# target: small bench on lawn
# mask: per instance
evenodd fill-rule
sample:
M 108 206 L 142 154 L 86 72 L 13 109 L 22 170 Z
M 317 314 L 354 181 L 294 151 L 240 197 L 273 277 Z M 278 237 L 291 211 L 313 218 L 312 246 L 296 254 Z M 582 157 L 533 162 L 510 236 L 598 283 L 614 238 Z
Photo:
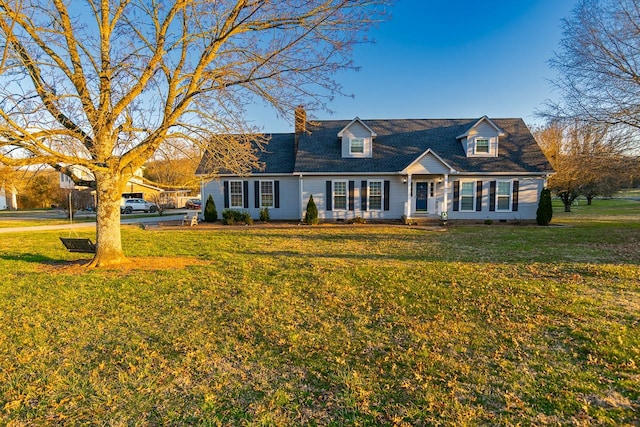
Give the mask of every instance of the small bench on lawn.
M 185 226 L 183 225 L 197 226 L 198 224 L 198 219 L 199 213 L 195 213 L 190 217 L 189 218 L 189 214 L 185 214 L 185 215 L 182 221 L 182 225 Z
M 94 253 L 96 252 L 96 246 L 90 239 L 86 238 L 66 238 L 60 237 L 60 239 L 69 252 Z

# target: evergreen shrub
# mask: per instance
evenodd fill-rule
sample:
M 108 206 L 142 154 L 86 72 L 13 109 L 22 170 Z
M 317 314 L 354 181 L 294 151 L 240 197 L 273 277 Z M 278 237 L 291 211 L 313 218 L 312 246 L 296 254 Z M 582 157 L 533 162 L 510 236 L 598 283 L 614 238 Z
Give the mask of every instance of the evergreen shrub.
M 231 225 L 243 223 L 249 225 L 253 225 L 253 219 L 248 212 L 244 211 L 242 212 L 237 210 L 231 209 L 225 209 L 222 213 L 223 220 L 223 224 L 227 225 Z
M 260 209 L 259 214 L 260 221 L 265 222 L 269 222 L 270 218 L 269 210 L 267 207 L 263 207 L 265 208 Z
M 551 197 L 551 193 L 548 188 L 544 188 L 541 193 L 538 207 L 536 213 L 536 220 L 538 225 L 544 226 L 548 226 L 551 221 L 553 213 Z
M 205 222 L 213 222 L 217 221 L 218 217 L 217 209 L 216 208 L 215 203 L 211 195 L 209 195 L 205 204 L 204 217 Z
M 304 220 L 305 223 L 311 225 L 318 225 L 318 210 L 316 205 L 313 199 L 313 195 L 311 195 L 307 204 Z

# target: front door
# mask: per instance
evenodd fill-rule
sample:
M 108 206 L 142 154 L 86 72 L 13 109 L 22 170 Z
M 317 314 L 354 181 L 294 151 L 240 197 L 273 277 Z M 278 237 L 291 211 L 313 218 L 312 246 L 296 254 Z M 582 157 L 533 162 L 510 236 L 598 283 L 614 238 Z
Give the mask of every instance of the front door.
M 416 189 L 415 208 L 416 212 L 427 212 L 428 206 L 428 182 L 416 182 Z

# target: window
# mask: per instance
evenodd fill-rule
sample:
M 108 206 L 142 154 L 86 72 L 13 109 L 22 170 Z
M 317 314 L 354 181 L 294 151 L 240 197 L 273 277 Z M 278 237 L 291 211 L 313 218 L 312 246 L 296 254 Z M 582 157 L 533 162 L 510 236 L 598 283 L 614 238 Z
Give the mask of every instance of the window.
M 475 187 L 475 181 L 470 181 L 468 182 L 460 182 L 460 211 L 474 211 Z
M 333 181 L 333 210 L 347 210 L 347 181 Z
M 235 208 L 244 208 L 243 181 L 229 181 L 229 191 L 230 207 Z
M 364 138 L 350 138 L 349 143 L 350 141 L 350 154 L 360 154 L 364 153 Z
M 511 207 L 511 181 L 497 181 L 496 192 L 496 211 L 509 211 Z
M 485 138 L 477 138 L 475 141 L 475 153 L 489 153 L 489 139 Z
M 382 210 L 383 186 L 383 181 L 379 180 L 374 181 L 369 181 L 368 186 L 368 210 Z
M 260 181 L 260 207 L 264 208 L 266 207 L 271 209 L 274 205 L 274 185 L 273 181 Z

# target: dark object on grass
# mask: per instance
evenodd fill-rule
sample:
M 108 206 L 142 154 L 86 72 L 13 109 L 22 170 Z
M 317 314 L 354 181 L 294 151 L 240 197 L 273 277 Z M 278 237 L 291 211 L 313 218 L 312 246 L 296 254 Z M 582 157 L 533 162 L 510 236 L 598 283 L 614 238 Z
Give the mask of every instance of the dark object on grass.
M 69 252 L 94 253 L 96 252 L 96 246 L 90 239 L 86 238 L 61 238 L 60 239 Z

